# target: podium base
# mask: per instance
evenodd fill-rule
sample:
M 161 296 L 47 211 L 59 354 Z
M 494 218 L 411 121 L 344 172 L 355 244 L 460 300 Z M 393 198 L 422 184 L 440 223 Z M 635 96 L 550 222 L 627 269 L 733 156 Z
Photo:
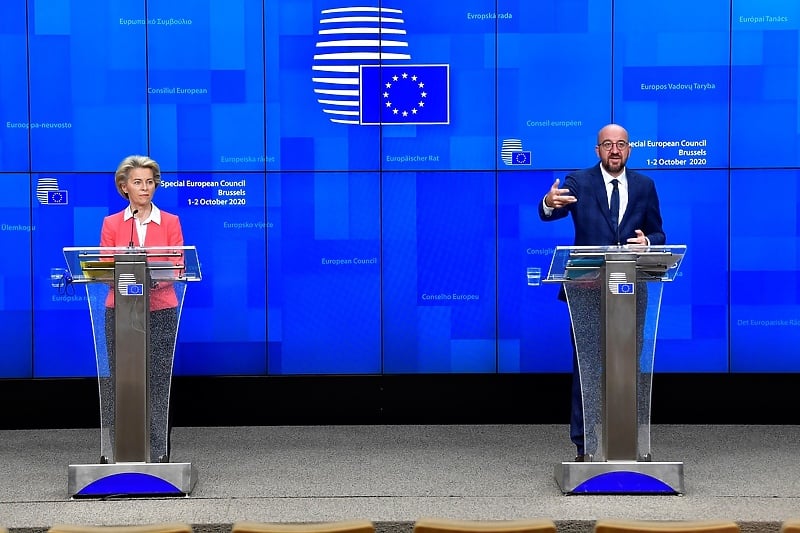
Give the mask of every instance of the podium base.
M 160 463 L 130 462 L 128 463 L 93 464 L 68 465 L 68 494 L 74 498 L 95 498 L 149 496 L 189 496 L 197 480 L 196 469 L 189 463 Z
M 655 494 L 672 495 L 684 493 L 683 462 L 604 461 L 606 462 L 563 462 L 555 466 L 555 478 L 563 494 Z

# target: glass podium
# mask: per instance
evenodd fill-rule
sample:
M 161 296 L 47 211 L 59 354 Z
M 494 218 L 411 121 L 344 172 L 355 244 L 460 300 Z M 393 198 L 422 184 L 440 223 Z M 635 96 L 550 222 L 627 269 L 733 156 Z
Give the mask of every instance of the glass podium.
M 568 304 L 576 348 L 584 411 L 585 462 L 564 462 L 555 466 L 555 477 L 563 493 L 572 494 L 680 494 L 684 493 L 683 462 L 656 462 L 652 460 L 650 437 L 651 391 L 657 329 L 664 283 L 675 279 L 686 251 L 686 245 L 658 246 L 642 246 L 627 245 L 598 247 L 576 246 L 560 246 L 555 249 L 548 274 L 542 282 L 563 284 Z
M 169 463 L 169 402 L 175 345 L 187 283 L 203 279 L 195 246 L 172 247 L 65 247 L 63 251 L 70 283 L 85 285 L 94 341 L 100 401 L 100 451 L 98 464 L 69 465 L 68 490 L 71 497 L 92 497 L 152 495 L 188 495 L 197 480 L 196 471 L 190 463 Z

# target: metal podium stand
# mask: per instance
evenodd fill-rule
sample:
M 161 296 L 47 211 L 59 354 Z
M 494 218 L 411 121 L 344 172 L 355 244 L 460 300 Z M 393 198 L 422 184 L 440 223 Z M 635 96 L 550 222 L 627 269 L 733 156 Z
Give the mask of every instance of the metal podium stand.
M 650 406 L 655 345 L 663 283 L 674 280 L 686 250 L 686 245 L 669 246 L 556 247 L 546 282 L 564 284 L 576 346 L 584 410 L 585 462 L 560 462 L 554 470 L 561 491 L 566 494 L 682 494 L 684 490 L 683 462 L 653 462 L 650 447 Z
M 190 463 L 168 463 L 168 414 L 172 356 L 165 362 L 151 356 L 154 344 L 174 357 L 175 342 L 187 282 L 201 281 L 200 267 L 195 246 L 175 247 L 67 247 L 63 250 L 72 282 L 85 285 L 93 329 L 100 395 L 101 451 L 99 464 L 69 464 L 68 491 L 71 497 L 150 496 L 183 496 L 191 493 L 197 478 L 196 471 Z M 157 297 L 156 293 L 178 304 L 173 313 L 170 309 L 162 323 L 151 319 L 151 297 Z

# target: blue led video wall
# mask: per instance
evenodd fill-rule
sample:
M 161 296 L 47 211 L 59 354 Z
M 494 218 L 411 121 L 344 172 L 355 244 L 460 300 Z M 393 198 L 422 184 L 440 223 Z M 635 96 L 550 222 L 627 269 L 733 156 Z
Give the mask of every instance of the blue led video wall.
M 553 284 L 528 284 L 528 269 L 547 271 L 555 246 L 572 244 L 572 223 L 542 224 L 536 208 L 553 182 L 573 170 L 596 164 L 596 131 L 615 121 L 628 129 L 633 149 L 628 165 L 649 174 L 657 184 L 668 244 L 685 244 L 689 249 L 676 280 L 664 286 L 654 369 L 659 372 L 800 372 L 796 347 L 800 336 L 800 107 L 800 4 L 793 0 L 728 0 L 649 2 L 634 0 L 443 0 L 438 2 L 311 0 L 12 0 L 0 5 L 0 178 L 4 185 L 0 213 L 0 332 L 5 340 L 0 378 L 92 377 L 96 371 L 85 287 L 59 283 L 64 267 L 63 246 L 99 246 L 102 217 L 126 208 L 114 185 L 114 169 L 127 154 L 148 154 L 162 165 L 162 183 L 153 200 L 160 209 L 179 215 L 186 244 L 197 246 L 204 280 L 189 285 L 179 330 L 175 371 L 179 375 L 240 375 L 566 372 L 572 369 L 568 312 Z

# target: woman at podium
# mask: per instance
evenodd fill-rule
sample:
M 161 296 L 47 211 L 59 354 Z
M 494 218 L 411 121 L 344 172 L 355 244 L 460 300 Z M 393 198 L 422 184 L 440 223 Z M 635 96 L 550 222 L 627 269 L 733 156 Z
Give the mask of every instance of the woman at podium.
M 102 226 L 100 242 L 101 247 L 156 247 L 183 246 L 183 236 L 179 217 L 159 209 L 152 201 L 161 181 L 159 164 L 148 156 L 132 155 L 125 158 L 119 165 L 115 173 L 116 188 L 127 204 L 121 211 L 105 217 Z M 149 305 L 149 363 L 150 457 L 152 462 L 169 462 L 169 400 L 175 343 L 178 324 L 178 300 L 173 283 L 151 283 Z M 106 302 L 105 328 L 109 359 L 110 383 L 111 390 L 105 395 L 108 400 L 101 407 L 101 414 L 113 427 L 115 412 L 113 403 L 115 383 L 124 377 L 116 376 L 115 334 L 115 290 L 109 290 Z M 116 461 L 116 458 L 102 457 L 101 462 Z

